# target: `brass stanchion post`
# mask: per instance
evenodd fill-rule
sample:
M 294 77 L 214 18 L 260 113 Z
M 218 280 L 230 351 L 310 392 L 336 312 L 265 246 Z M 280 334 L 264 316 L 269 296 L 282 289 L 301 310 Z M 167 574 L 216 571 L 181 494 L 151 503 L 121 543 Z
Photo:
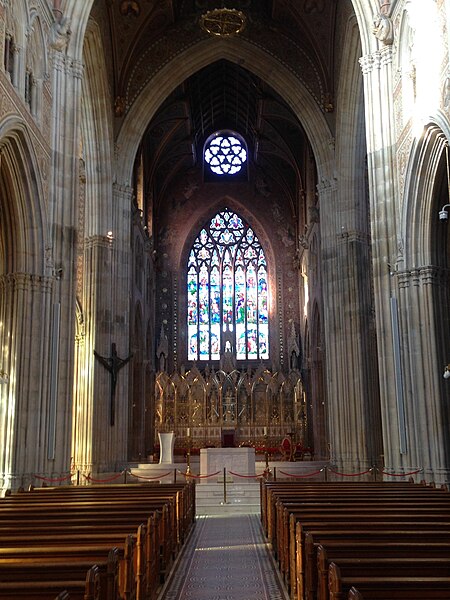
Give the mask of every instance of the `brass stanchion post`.
M 190 463 L 191 453 L 191 445 L 190 428 L 187 428 L 187 440 L 188 444 L 187 451 L 187 466 L 186 473 L 189 474 L 191 473 Z
M 226 478 L 226 467 L 224 467 L 223 472 L 223 494 L 224 499 L 223 503 L 226 504 L 227 504 L 227 497 Z
M 269 478 L 271 471 L 269 465 L 269 458 L 267 446 L 267 441 L 268 437 L 266 432 L 264 435 L 265 445 L 265 474 L 266 478 Z

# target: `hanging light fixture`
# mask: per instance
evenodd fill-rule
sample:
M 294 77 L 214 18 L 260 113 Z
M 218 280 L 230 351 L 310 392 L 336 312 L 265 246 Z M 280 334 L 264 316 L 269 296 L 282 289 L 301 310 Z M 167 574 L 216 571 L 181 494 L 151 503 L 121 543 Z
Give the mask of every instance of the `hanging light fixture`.
M 199 23 L 202 29 L 211 35 L 219 37 L 229 37 L 240 34 L 245 28 L 247 19 L 245 15 L 242 11 L 232 8 L 216 8 L 201 15 Z
M 450 378 L 450 364 L 449 364 L 447 365 L 446 365 L 444 370 L 443 377 L 446 379 Z

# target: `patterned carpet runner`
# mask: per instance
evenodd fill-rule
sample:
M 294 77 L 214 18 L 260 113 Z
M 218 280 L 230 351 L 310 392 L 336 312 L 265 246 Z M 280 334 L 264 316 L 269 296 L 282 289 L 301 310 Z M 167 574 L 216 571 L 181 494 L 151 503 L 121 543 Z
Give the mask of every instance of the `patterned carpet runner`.
M 159 600 L 289 600 L 281 582 L 261 530 L 260 519 L 258 515 L 214 516 L 198 517 L 194 531 L 173 571 L 166 587 L 162 592 Z

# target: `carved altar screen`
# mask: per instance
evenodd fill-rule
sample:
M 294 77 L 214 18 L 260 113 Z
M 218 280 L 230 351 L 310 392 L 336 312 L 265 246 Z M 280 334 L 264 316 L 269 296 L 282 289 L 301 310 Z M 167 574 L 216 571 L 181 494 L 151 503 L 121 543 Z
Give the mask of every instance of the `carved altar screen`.
M 268 303 L 268 282 L 266 257 L 257 237 L 250 226 L 239 216 L 226 208 L 214 216 L 199 233 L 189 254 L 187 282 L 188 302 L 188 360 L 219 360 L 227 344 L 231 345 L 233 353 L 237 360 L 260 360 L 269 358 Z

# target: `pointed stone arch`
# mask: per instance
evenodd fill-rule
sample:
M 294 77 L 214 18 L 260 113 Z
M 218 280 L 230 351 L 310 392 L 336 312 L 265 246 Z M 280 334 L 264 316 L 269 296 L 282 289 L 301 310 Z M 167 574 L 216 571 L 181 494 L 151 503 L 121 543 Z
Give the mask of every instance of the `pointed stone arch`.
M 304 127 L 311 142 L 318 166 L 319 173 L 329 177 L 333 155 L 330 145 L 331 134 L 324 115 L 311 95 L 292 72 L 275 58 L 259 48 L 242 39 L 237 38 L 231 43 L 226 40 L 203 40 L 185 50 L 158 71 L 142 90 L 125 117 L 118 136 L 117 146 L 120 154 L 117 163 L 117 181 L 130 182 L 134 159 L 144 130 L 143 124 L 149 123 L 162 103 L 174 89 L 190 76 L 207 65 L 222 59 L 237 63 L 250 71 L 271 86 L 285 100 Z
M 3 216 L 1 227 L 9 227 L 8 234 L 2 245 L 3 251 L 8 253 L 7 264 L 2 268 L 9 272 L 19 271 L 44 275 L 46 263 L 46 212 L 43 200 L 42 180 L 38 163 L 38 158 L 35 152 L 25 123 L 11 115 L 0 123 L 0 158 L 2 166 L 3 197 L 9 200 L 2 204 L 2 208 L 8 212 Z

